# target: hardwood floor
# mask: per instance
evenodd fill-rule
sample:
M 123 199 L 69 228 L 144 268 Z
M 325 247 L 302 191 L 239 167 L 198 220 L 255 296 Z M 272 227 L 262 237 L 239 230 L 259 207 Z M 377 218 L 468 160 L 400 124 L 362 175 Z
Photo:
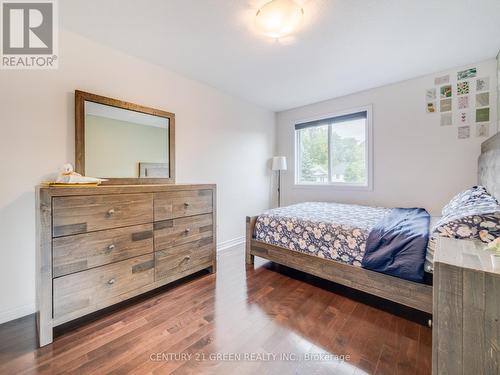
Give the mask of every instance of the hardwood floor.
M 256 259 L 255 269 L 244 264 L 244 250 L 242 245 L 219 254 L 217 275 L 199 274 L 176 286 L 162 289 L 58 330 L 53 344 L 37 349 L 33 315 L 0 325 L 0 374 L 80 374 L 84 373 L 101 374 L 195 374 L 199 373 L 228 374 L 431 374 L 431 330 L 422 324 L 428 317 L 422 314 L 318 279 L 295 271 Z M 236 361 L 236 354 L 247 355 L 246 360 Z M 332 355 L 345 355 L 347 360 L 339 361 Z M 282 360 L 273 360 L 268 353 L 275 355 Z

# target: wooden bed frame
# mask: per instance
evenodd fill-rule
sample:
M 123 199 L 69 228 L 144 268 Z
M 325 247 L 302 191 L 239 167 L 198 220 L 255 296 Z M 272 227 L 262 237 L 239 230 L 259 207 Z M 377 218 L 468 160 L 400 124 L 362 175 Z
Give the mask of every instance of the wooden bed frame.
M 365 269 L 360 267 L 322 258 L 272 245 L 254 239 L 253 234 L 257 216 L 246 218 L 246 264 L 254 264 L 254 256 L 260 257 L 334 282 L 361 291 L 431 314 L 432 310 L 432 286 L 402 279 Z

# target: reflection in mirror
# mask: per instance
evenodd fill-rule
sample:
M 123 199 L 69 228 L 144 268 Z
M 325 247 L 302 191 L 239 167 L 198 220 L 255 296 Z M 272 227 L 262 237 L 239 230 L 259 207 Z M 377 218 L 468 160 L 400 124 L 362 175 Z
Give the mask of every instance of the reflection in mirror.
M 89 176 L 115 178 L 159 177 L 164 178 L 169 178 L 169 119 L 167 118 L 87 101 L 85 101 L 84 109 L 85 123 L 85 174 Z

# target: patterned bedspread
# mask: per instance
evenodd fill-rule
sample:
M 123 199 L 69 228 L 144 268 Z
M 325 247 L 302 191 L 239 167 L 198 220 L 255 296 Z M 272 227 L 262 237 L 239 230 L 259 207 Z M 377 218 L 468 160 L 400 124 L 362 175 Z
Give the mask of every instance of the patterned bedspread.
M 391 209 L 354 205 L 319 202 L 308 202 L 285 207 L 269 210 L 260 215 L 256 222 L 254 235 L 257 240 L 270 244 L 313 255 L 354 265 L 360 266 L 365 252 L 366 241 L 371 230 Z

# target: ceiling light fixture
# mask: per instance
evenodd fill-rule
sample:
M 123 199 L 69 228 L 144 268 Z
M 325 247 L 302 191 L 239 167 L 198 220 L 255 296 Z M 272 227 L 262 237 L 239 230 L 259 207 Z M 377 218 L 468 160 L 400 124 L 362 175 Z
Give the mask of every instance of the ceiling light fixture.
M 300 24 L 303 18 L 304 12 L 302 7 L 293 0 L 272 0 L 264 5 L 257 11 L 256 18 L 256 26 L 264 35 L 274 38 L 281 38 L 293 32 Z

